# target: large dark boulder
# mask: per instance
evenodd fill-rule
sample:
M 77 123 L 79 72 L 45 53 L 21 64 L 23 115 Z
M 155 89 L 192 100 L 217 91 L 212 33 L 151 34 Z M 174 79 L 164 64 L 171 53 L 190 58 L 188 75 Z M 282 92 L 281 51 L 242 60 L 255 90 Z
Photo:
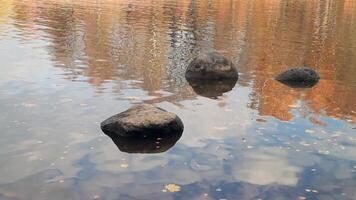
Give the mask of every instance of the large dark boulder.
M 231 60 L 227 59 L 221 54 L 217 52 L 208 52 L 200 55 L 191 62 L 187 68 L 185 76 L 186 76 L 186 79 L 238 79 L 238 73 L 237 69 Z
M 178 116 L 163 109 L 147 104 L 135 106 L 123 112 L 113 116 L 107 119 L 101 123 L 101 128 L 103 132 L 111 137 L 121 136 L 122 137 L 134 137 L 139 138 L 168 136 L 173 134 L 182 133 L 184 128 L 181 120 Z
M 188 82 L 192 87 L 195 92 L 199 95 L 211 98 L 215 98 L 222 95 L 227 92 L 233 89 L 238 79 L 238 72 L 236 67 L 231 60 L 227 59 L 221 54 L 217 52 L 208 52 L 200 55 L 191 62 L 187 68 L 185 76 Z
M 111 136 L 111 138 L 116 145 L 120 151 L 128 153 L 160 153 L 164 152 L 168 150 L 175 145 L 182 135 L 181 131 L 180 132 L 172 133 L 168 135 L 164 135 L 159 137 L 147 137 L 141 138 L 133 137 Z
M 221 96 L 225 93 L 231 91 L 234 87 L 237 81 L 237 79 L 221 79 L 214 80 L 216 79 L 210 80 L 212 79 L 207 80 L 201 79 L 188 79 L 188 81 L 190 85 L 197 94 L 206 97 L 210 98 L 215 99 L 220 96 Z
M 282 83 L 291 87 L 298 88 L 306 88 L 314 86 L 318 82 L 320 78 L 317 72 L 310 68 L 306 67 L 296 67 L 287 70 L 275 77 L 275 79 Z

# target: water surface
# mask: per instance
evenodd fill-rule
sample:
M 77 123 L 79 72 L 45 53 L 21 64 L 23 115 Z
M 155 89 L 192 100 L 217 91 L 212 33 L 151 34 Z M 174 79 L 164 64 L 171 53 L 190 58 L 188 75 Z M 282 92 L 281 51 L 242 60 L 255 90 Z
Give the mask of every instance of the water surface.
M 79 0 L 0 0 L 0 182 L 0 200 L 27 200 L 100 199 L 104 200 L 147 199 L 218 199 L 265 200 L 290 199 L 356 200 L 356 49 L 356 1 L 352 0 L 178 0 Z M 135 144 L 118 148 L 112 140 L 101 132 L 99 125 L 102 120 L 139 103 L 153 104 L 178 114 L 185 125 L 184 133 L 174 146 L 167 144 L 165 152 L 135 153 Z M 239 69 L 240 77 L 237 83 L 220 84 L 197 88 L 185 81 L 184 72 L 189 63 L 199 52 L 215 49 L 232 59 Z M 289 66 L 309 65 L 320 73 L 321 81 L 311 89 L 293 89 L 274 81 L 272 77 Z

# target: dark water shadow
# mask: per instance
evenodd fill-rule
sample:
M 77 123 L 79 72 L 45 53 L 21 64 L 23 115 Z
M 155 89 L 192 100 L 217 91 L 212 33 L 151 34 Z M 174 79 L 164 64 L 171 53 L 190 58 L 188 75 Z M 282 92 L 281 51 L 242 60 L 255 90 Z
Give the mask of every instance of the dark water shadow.
M 192 79 L 187 79 L 188 82 L 193 89 L 195 93 L 201 96 L 202 96 L 215 99 L 220 96 L 221 96 L 225 93 L 230 91 L 234 88 L 236 84 L 238 79 L 234 79 L 224 79 L 212 80 Z
M 317 84 L 319 82 L 317 81 L 310 82 L 306 82 L 300 81 L 302 82 L 294 81 L 289 81 L 279 80 L 277 79 L 275 80 L 289 87 L 294 88 L 311 88 Z
M 125 137 L 114 135 L 108 135 L 113 141 L 121 152 L 132 153 L 152 154 L 157 153 L 162 153 L 172 148 L 181 137 L 182 136 L 182 132 L 177 132 L 179 133 L 174 133 L 168 134 L 164 136 L 154 137 Z

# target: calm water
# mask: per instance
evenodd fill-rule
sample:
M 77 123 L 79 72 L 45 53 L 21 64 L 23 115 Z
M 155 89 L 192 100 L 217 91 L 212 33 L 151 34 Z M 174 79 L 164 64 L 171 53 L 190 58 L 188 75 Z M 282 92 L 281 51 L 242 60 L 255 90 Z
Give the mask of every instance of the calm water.
M 87 200 L 91 199 L 110 200 L 191 199 L 224 200 L 290 200 L 319 199 L 356 200 L 356 0 L 130 0 L 48 0 L 0 0 L 0 200 Z M 184 133 L 173 147 L 174 141 L 166 145 L 163 153 L 148 150 L 147 154 L 127 153 L 119 150 L 134 152 L 143 145 L 126 143 L 118 148 L 112 140 L 101 132 L 99 125 L 101 121 L 138 103 L 142 102 L 156 105 L 178 114 L 185 125 Z M 229 83 L 223 87 L 192 88 L 183 76 L 188 64 L 200 51 L 216 49 L 232 59 L 239 68 L 240 77 L 237 83 Z M 292 89 L 273 80 L 273 76 L 289 66 L 307 65 L 317 70 L 323 79 L 312 89 Z

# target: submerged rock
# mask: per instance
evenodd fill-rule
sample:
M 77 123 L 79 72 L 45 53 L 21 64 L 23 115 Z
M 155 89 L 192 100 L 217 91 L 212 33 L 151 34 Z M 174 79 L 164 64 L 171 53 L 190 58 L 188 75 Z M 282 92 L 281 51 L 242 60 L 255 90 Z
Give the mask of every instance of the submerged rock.
M 291 87 L 300 88 L 305 88 L 314 86 L 319 80 L 320 78 L 317 72 L 310 68 L 304 67 L 297 67 L 286 70 L 274 78 L 276 79 L 276 80 Z
M 117 136 L 126 137 L 146 138 L 151 137 L 160 137 L 174 135 L 178 133 L 181 134 L 184 128 L 181 120 L 178 116 L 163 109 L 147 104 L 135 106 L 123 112 L 113 116 L 107 119 L 101 123 L 101 128 L 103 132 L 111 137 L 119 137 Z
M 188 81 L 191 86 L 195 92 L 199 95 L 210 98 L 216 98 L 223 95 L 225 93 L 231 91 L 234 87 L 236 85 L 237 79 L 230 79 L 212 80 L 192 79 L 188 79 Z
M 167 135 L 166 135 L 159 137 L 147 137 L 143 138 L 131 137 L 111 136 L 111 138 L 116 145 L 120 151 L 128 153 L 160 153 L 164 152 L 168 150 L 175 145 L 182 135 L 182 132 L 177 132 Z
M 238 73 L 237 69 L 233 63 L 233 62 L 226 58 L 221 54 L 217 52 L 208 52 L 210 53 L 202 54 L 200 55 L 191 62 L 187 68 L 186 73 L 185 75 L 187 79 L 225 79 L 229 78 L 238 80 Z

